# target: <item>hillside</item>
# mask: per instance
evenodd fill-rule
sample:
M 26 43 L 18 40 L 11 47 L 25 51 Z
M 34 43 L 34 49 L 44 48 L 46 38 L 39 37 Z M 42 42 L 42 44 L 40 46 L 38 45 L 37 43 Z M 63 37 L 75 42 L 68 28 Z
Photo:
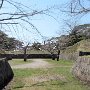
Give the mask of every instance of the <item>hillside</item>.
M 77 60 L 79 56 L 79 51 L 90 52 L 90 39 L 86 39 L 88 40 L 83 40 L 77 43 L 72 46 L 67 47 L 66 49 L 62 50 L 60 55 L 60 59 L 67 60 Z
M 90 38 L 90 24 L 82 24 L 84 25 L 75 26 L 72 31 L 71 34 L 76 34 L 78 36 L 82 36 L 86 38 Z
M 85 46 L 89 46 L 85 44 L 83 45 L 84 42 L 82 40 L 84 40 L 85 42 L 85 39 L 87 44 L 87 42 L 90 42 L 86 40 L 87 39 L 90 39 L 90 24 L 82 24 L 84 25 L 79 25 L 74 27 L 72 31 L 71 29 L 71 32 L 67 35 L 62 35 L 58 37 L 53 37 L 50 39 L 46 41 L 46 45 L 43 46 L 51 46 L 48 48 L 52 47 L 53 50 L 53 47 L 56 47 L 57 50 L 59 48 L 61 50 L 67 49 L 68 46 L 68 51 L 70 47 L 71 48 L 72 48 L 72 50 L 70 49 L 72 52 L 76 51 L 76 50 L 80 51 L 78 50 L 88 51 L 86 50 L 90 51 L 90 50 L 85 47 Z M 82 43 L 82 44 L 79 43 L 83 42 Z M 72 46 L 74 47 L 73 49 Z M 80 49 L 79 47 L 80 45 Z M 85 48 L 87 49 L 84 49 Z
M 82 51 L 90 52 L 90 39 L 86 39 L 88 40 L 83 40 L 77 43 L 72 46 L 67 47 L 65 50 L 62 50 L 63 53 L 71 53 L 75 52 Z

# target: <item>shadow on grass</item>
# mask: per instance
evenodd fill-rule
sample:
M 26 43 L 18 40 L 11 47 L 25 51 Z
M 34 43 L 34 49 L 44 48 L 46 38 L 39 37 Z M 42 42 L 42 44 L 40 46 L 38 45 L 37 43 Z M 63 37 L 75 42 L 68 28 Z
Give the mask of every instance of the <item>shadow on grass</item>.
M 67 84 L 67 82 L 56 80 L 57 81 L 51 80 L 49 81 L 45 81 L 36 83 L 29 86 L 28 85 L 26 86 L 19 86 L 12 88 L 14 89 L 25 88 L 30 87 L 34 87 L 39 86 L 37 87 L 42 87 L 47 86 L 45 87 L 52 86 L 61 86 Z

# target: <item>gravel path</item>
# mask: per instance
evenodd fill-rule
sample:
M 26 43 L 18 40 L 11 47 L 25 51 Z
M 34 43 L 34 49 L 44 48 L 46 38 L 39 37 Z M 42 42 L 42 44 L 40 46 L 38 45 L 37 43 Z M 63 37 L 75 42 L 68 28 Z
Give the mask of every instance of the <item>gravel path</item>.
M 21 68 L 19 69 L 28 68 L 46 68 L 51 67 L 51 64 L 50 64 L 46 61 L 43 59 L 33 59 L 32 61 L 34 62 L 31 63 L 25 64 L 10 66 L 15 69 Z

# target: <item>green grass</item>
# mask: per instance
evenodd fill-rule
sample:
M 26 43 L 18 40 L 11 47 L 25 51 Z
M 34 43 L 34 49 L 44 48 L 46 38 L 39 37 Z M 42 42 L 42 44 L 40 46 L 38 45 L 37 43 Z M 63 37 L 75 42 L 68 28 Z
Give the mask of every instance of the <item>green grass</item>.
M 15 69 L 13 70 L 15 75 L 14 80 L 14 82 L 12 84 L 12 90 L 90 90 L 90 87 L 89 87 L 85 85 L 84 85 L 78 81 L 78 80 L 73 77 L 71 72 L 71 68 L 73 64 L 73 61 L 69 61 L 61 60 L 57 62 L 58 61 L 48 60 L 47 59 L 48 62 L 54 65 L 55 66 L 51 68 L 41 69 Z M 26 81 L 25 83 L 24 79 L 27 78 L 29 81 L 29 78 L 33 76 L 33 77 L 36 76 L 34 77 L 38 76 L 42 76 L 41 75 L 45 76 L 46 75 L 57 75 L 64 76 L 66 80 L 52 80 L 41 82 L 36 83 L 32 84 L 33 83 L 28 83 L 28 85 L 24 85 L 28 82 Z
M 14 65 L 24 64 L 31 63 L 33 61 L 31 59 L 27 59 L 27 62 L 26 62 L 22 59 L 11 59 L 13 60 L 9 60 L 9 64 L 13 66 Z
M 31 76 L 35 75 L 33 76 L 37 75 L 41 75 L 47 73 L 42 69 L 15 69 L 13 70 L 15 74 L 15 77 L 19 77 L 20 79 L 20 77 L 22 78 L 25 77 L 23 78 Z
M 13 84 L 11 88 L 11 90 L 18 90 L 19 88 L 23 88 L 25 84 L 23 83 L 23 79 L 16 77 L 15 76 Z
M 52 64 L 54 64 L 54 66 L 71 66 L 75 63 L 74 62 L 73 60 L 58 60 L 60 61 L 54 60 L 45 60 L 48 62 Z

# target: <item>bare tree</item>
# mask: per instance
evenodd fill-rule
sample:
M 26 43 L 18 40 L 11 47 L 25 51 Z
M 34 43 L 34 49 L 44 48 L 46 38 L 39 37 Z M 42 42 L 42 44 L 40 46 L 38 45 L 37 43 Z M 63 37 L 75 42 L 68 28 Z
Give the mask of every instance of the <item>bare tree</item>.
M 66 4 L 67 10 L 63 9 L 65 10 L 61 10 L 70 14 L 71 13 L 73 15 L 77 15 L 84 14 L 84 15 L 90 12 L 90 5 L 86 3 L 90 3 L 90 0 L 71 0 L 67 5 Z
M 76 27 L 79 26 L 78 20 L 79 22 L 81 17 L 82 19 L 83 17 L 81 16 L 88 14 L 90 11 L 90 7 L 89 3 L 90 5 L 90 0 L 70 0 L 67 4 L 66 3 L 64 7 L 63 5 L 63 10 L 61 10 L 63 13 L 64 11 L 64 13 L 69 15 L 69 19 L 68 20 L 64 20 L 64 25 L 68 28 L 64 28 L 68 30 L 67 31 L 70 33 L 68 34 L 73 34 L 69 37 L 72 39 L 73 39 L 73 40 L 72 40 L 69 41 L 72 41 L 72 42 L 69 43 L 73 43 L 78 41 L 79 41 L 76 31 Z M 73 41 L 74 39 L 75 40 L 74 42 Z
M 26 63 L 27 59 L 27 49 L 29 45 L 29 42 L 24 48 L 24 60 Z
M 30 18 L 38 14 L 41 14 L 48 15 L 47 12 L 52 8 L 48 8 L 43 10 L 36 10 L 29 8 L 31 7 L 26 6 L 21 3 L 16 2 L 13 0 L 1 0 L 0 3 L 0 11 L 1 9 L 0 18 L 0 23 L 1 27 L 0 30 L 3 30 L 1 31 L 5 30 L 5 31 L 9 29 L 9 31 L 13 28 L 15 32 L 18 31 L 18 26 L 19 27 L 20 27 L 30 32 L 31 32 L 30 29 L 29 29 L 25 26 L 26 24 L 24 23 L 27 23 L 30 27 L 31 25 L 31 28 L 35 29 L 40 36 L 43 37 L 39 31 L 31 22 L 32 19 Z M 9 4 L 8 5 L 11 9 L 11 11 L 8 11 L 9 9 L 7 11 L 3 10 L 5 8 L 2 6 L 5 6 L 5 4 Z M 17 30 L 15 30 L 15 26 L 17 29 Z
M 57 38 L 54 38 L 54 37 L 45 41 L 47 42 L 45 43 L 43 49 L 48 51 L 52 56 L 52 60 L 55 60 L 56 57 L 58 62 L 59 60 L 60 49 L 60 45 L 58 41 L 57 42 Z M 57 58 L 56 56 L 57 53 Z
M 69 29 L 71 29 L 76 25 L 73 25 L 73 21 L 74 23 L 78 23 L 78 20 L 79 22 L 81 17 L 82 19 L 84 15 L 89 14 L 90 10 L 90 0 L 72 0 L 68 1 L 65 5 L 62 6 L 64 7 L 60 8 L 60 11 L 68 15 L 69 17 L 68 16 L 68 21 L 69 21 L 68 23 L 66 18 L 66 21 L 64 18 L 64 22 L 67 23 L 65 24 L 69 26 Z M 71 23 L 71 19 L 72 20 L 72 24 L 70 24 L 68 24 L 69 22 Z
M 36 10 L 29 8 L 31 7 L 26 6 L 21 3 L 19 3 L 13 0 L 0 0 L 0 12 L 1 10 L 0 15 L 0 27 L 1 25 L 0 30 L 3 31 L 8 31 L 12 32 L 12 28 L 13 29 L 17 35 L 18 37 L 18 33 L 16 33 L 18 31 L 19 31 L 18 27 L 20 27 L 25 30 L 26 30 L 31 33 L 33 32 L 31 31 L 26 27 L 26 23 L 29 24 L 27 25 L 33 29 L 35 29 L 38 34 L 43 38 L 42 34 L 41 34 L 37 28 L 31 23 L 32 17 L 36 15 L 41 14 L 47 15 L 55 19 L 55 18 L 48 14 L 49 10 L 54 7 L 43 9 L 45 10 Z M 5 4 L 9 4 L 7 5 L 13 10 L 9 11 L 8 12 L 9 9 L 6 11 L 2 9 L 6 9 L 4 8 Z M 24 61 L 26 61 L 26 53 L 28 45 L 29 44 L 27 44 L 24 49 L 24 54 L 25 58 L 24 56 Z M 25 37 L 24 34 L 23 37 Z M 23 34 L 23 31 L 22 32 Z

